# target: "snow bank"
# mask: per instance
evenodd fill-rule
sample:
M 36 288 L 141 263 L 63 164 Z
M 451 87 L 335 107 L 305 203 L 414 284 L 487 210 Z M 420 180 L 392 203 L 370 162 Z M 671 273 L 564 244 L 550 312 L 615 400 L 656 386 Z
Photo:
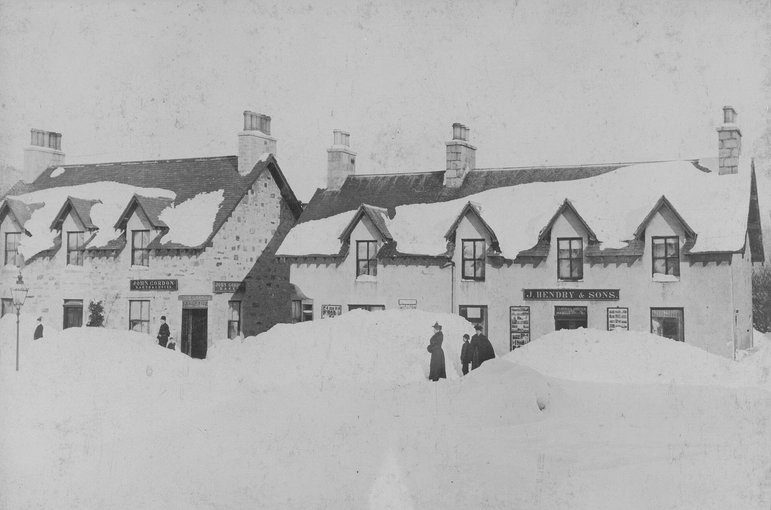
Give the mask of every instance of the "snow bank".
M 699 348 L 646 333 L 619 331 L 608 332 L 589 329 L 581 329 L 573 331 L 561 330 L 544 336 L 508 354 L 503 359 L 530 367 L 545 375 L 567 380 L 607 383 L 634 384 L 662 383 L 684 385 L 757 386 L 771 390 L 771 378 L 768 373 L 771 360 L 771 343 L 761 339 L 753 353 L 738 362 L 711 354 Z
M 170 229 L 163 239 L 163 244 L 176 243 L 186 246 L 198 246 L 204 243 L 212 232 L 215 219 L 224 198 L 224 189 L 212 192 L 202 193 L 176 206 L 172 205 L 166 208 L 160 213 L 159 217 Z

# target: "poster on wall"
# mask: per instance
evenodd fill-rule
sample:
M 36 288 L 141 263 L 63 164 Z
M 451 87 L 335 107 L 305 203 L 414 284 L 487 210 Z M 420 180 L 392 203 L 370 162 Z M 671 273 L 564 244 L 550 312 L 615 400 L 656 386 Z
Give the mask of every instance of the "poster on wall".
M 341 315 L 342 311 L 342 305 L 321 305 L 321 319 L 332 318 Z
M 415 299 L 400 299 L 398 300 L 399 304 L 399 308 L 402 309 L 416 309 L 417 307 L 417 300 Z
M 510 350 L 513 350 L 530 342 L 530 306 L 510 306 Z
M 628 312 L 628 308 L 624 307 L 609 307 L 607 310 L 607 327 L 608 331 L 619 330 L 629 331 Z

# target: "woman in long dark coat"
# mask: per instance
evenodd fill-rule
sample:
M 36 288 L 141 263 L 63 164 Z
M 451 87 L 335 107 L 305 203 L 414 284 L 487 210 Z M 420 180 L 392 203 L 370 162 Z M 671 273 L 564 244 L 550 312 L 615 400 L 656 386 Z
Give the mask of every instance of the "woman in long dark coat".
M 442 327 L 437 322 L 434 326 L 435 332 L 431 338 L 427 351 L 431 353 L 429 380 L 433 381 L 437 381 L 441 378 L 446 378 L 446 374 L 444 352 L 442 348 L 443 338 Z
M 477 323 L 474 327 L 477 332 L 472 338 L 470 343 L 472 354 L 472 370 L 476 369 L 487 360 L 495 358 L 494 348 L 489 340 L 482 332 L 482 326 Z

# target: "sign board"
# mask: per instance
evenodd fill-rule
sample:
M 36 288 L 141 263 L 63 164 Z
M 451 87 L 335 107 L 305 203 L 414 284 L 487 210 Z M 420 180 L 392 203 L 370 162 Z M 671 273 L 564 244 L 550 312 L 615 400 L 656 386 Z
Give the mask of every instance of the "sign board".
M 624 307 L 609 307 L 607 310 L 607 327 L 608 331 L 619 330 L 629 331 L 628 313 L 628 308 Z
M 529 300 L 619 300 L 620 289 L 523 289 L 524 299 Z
M 210 295 L 179 295 L 177 300 L 184 301 L 210 301 L 212 300 L 212 296 Z
M 510 306 L 510 350 L 513 350 L 530 342 L 530 306 Z
M 321 305 L 321 319 L 329 318 L 333 318 L 342 314 L 342 305 Z
M 417 300 L 415 299 L 399 299 L 399 305 L 400 309 L 416 309 L 417 307 Z
M 555 317 L 571 317 L 575 318 L 578 317 L 583 318 L 587 317 L 587 307 L 576 307 L 556 306 L 555 309 Z
M 213 293 L 235 293 L 244 291 L 245 287 L 244 282 L 240 281 L 213 281 Z
M 182 309 L 208 309 L 208 300 L 182 300 Z
M 154 279 L 152 280 L 130 280 L 130 291 L 178 291 L 178 279 Z

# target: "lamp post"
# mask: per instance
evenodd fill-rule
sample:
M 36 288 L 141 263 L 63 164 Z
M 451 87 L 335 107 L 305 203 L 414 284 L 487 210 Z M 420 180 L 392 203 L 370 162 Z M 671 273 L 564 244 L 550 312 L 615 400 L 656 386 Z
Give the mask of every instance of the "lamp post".
M 20 310 L 26 299 L 28 291 L 29 290 L 24 284 L 21 272 L 20 271 L 16 284 L 11 289 L 13 304 L 16 309 L 17 320 L 16 351 L 16 371 L 19 371 L 19 328 Z

